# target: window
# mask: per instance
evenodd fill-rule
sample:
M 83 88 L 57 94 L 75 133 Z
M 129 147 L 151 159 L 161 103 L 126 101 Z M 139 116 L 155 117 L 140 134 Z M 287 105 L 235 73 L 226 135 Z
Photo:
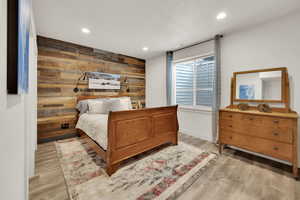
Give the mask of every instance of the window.
M 215 67 L 214 56 L 211 56 L 203 58 L 199 58 L 187 61 L 179 62 L 175 63 L 175 95 L 175 103 L 182 106 L 186 106 L 199 107 L 203 106 L 210 107 L 212 106 L 213 98 L 213 94 L 214 73 Z

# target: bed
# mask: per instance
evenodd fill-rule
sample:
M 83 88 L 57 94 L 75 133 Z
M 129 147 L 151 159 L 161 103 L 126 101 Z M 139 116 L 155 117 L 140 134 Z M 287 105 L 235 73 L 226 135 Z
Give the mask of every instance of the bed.
M 76 127 L 81 137 L 88 137 L 89 144 L 103 159 L 106 163 L 106 171 L 109 176 L 113 174 L 118 168 L 121 162 L 127 159 L 166 143 L 177 145 L 178 141 L 178 131 L 177 106 L 169 106 L 167 107 L 147 108 L 136 110 L 114 111 L 109 111 L 108 114 L 88 114 L 86 113 L 78 116 L 78 121 Z M 96 99 L 104 98 L 97 96 L 79 96 L 77 99 L 78 102 L 83 100 Z

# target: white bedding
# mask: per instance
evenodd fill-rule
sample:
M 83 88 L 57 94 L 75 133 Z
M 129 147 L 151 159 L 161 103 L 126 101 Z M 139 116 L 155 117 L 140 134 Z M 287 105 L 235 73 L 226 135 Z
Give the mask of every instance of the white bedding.
M 83 131 L 90 137 L 95 141 L 105 150 L 107 150 L 107 134 L 108 118 L 108 114 L 89 114 L 85 113 L 80 116 L 78 121 L 76 125 L 76 128 L 80 129 Z

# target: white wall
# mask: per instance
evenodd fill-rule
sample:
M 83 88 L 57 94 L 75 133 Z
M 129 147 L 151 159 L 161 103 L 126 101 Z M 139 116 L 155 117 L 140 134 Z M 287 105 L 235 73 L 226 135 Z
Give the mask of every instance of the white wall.
M 290 77 L 291 107 L 300 114 L 300 93 L 298 91 L 300 87 L 300 61 L 299 57 L 300 53 L 300 28 L 299 24 L 300 20 L 300 12 L 256 27 L 251 29 L 227 35 L 223 39 L 221 45 L 222 58 L 221 59 L 221 104 L 223 108 L 230 103 L 230 80 L 233 72 L 238 71 L 277 67 L 287 67 Z M 299 155 L 298 153 L 300 159 L 300 151 L 298 149 Z M 300 135 L 300 131 L 298 131 L 298 135 Z M 298 143 L 300 145 L 300 137 Z
M 297 90 L 300 85 L 300 62 L 299 58 L 300 52 L 300 28 L 299 24 L 300 18 L 300 14 L 294 14 L 256 27 L 252 29 L 226 35 L 222 38 L 221 49 L 222 56 L 221 61 L 221 104 L 223 108 L 230 103 L 230 80 L 233 72 L 238 71 L 277 67 L 287 67 L 290 76 L 291 86 L 291 93 L 292 108 L 293 108 L 300 113 L 300 93 L 297 93 Z
M 166 95 L 166 56 L 162 55 L 146 61 L 146 107 L 164 106 L 167 104 Z
M 300 20 L 300 13 L 290 15 L 250 29 L 225 35 L 221 42 L 221 108 L 230 104 L 230 83 L 233 72 L 238 71 L 267 68 L 280 67 L 287 67 L 290 76 L 291 98 L 291 107 L 300 114 L 300 93 L 296 91 L 300 89 L 300 61 L 299 57 L 300 53 L 300 28 L 299 24 Z M 192 120 L 193 125 L 186 123 L 180 123 L 181 128 L 184 132 L 204 139 L 208 138 L 212 138 L 212 134 L 207 125 L 209 118 L 206 120 L 192 116 L 188 118 L 182 115 L 182 120 L 190 121 Z M 159 73 L 165 72 L 165 62 L 158 63 L 156 65 L 156 70 L 151 70 L 152 66 L 150 63 L 158 58 L 153 58 L 146 61 L 146 74 L 151 72 L 151 75 L 146 75 L 147 81 L 152 84 L 156 83 L 156 78 L 158 75 L 161 82 L 161 74 Z M 156 92 L 166 95 L 164 90 L 165 86 L 158 87 L 154 90 L 146 85 L 147 94 L 146 99 L 147 105 L 155 106 L 156 101 L 153 101 Z
M 146 60 L 146 106 L 149 107 L 163 106 L 167 105 L 166 100 L 166 58 L 165 54 L 160 56 Z M 181 132 L 192 135 L 196 137 L 212 141 L 212 116 L 210 111 L 196 111 L 188 109 L 179 109 L 178 116 L 180 133 Z
M 29 95 L 7 95 L 6 88 L 6 63 L 7 49 L 6 45 L 7 31 L 6 27 L 7 15 L 7 0 L 1 0 L 0 13 L 0 63 L 0 136 L 1 134 L 0 143 L 0 157 L 1 161 L 0 170 L 0 177 L 1 199 L 18 200 L 27 199 L 28 189 L 28 180 L 29 174 L 33 172 L 34 162 L 33 164 L 35 143 L 32 138 L 36 137 L 36 131 L 30 129 L 35 126 L 33 116 L 36 111 L 36 104 L 31 103 L 36 101 L 36 94 L 33 93 L 36 91 L 36 85 L 34 83 L 36 79 L 36 63 L 34 63 L 34 59 L 31 58 L 31 63 L 29 71 L 30 75 Z M 31 42 L 31 50 L 37 47 L 35 43 Z M 35 36 L 34 32 L 31 36 Z
M 212 142 L 213 140 L 212 127 L 212 112 L 207 110 L 195 110 L 189 109 L 179 108 L 178 116 L 179 124 L 179 131 L 183 133 L 191 135 L 202 139 L 207 140 Z
M 37 57 L 38 53 L 37 42 L 37 38 L 33 15 L 32 17 L 31 31 L 30 38 L 30 45 L 29 64 L 30 68 L 29 73 L 29 78 L 30 82 L 29 87 L 29 91 L 25 98 L 25 108 L 27 124 L 28 124 L 27 128 L 28 138 L 27 136 L 28 141 L 26 142 L 28 145 L 28 174 L 30 177 L 34 176 L 35 152 L 37 149 Z

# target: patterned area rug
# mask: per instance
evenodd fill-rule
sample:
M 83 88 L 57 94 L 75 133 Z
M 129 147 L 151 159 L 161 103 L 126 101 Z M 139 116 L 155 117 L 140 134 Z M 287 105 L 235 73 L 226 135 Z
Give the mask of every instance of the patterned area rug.
M 140 200 L 163 199 L 174 199 L 182 193 L 204 172 L 206 168 L 215 163 L 217 157 L 215 154 L 206 152 L 202 150 L 181 142 L 176 146 L 163 146 L 147 152 L 130 159 L 119 168 L 119 170 L 110 177 L 105 173 L 105 163 L 93 150 L 88 147 L 86 139 L 73 138 L 56 142 L 56 147 L 67 185 L 70 197 L 73 200 L 131 200 L 136 199 Z

